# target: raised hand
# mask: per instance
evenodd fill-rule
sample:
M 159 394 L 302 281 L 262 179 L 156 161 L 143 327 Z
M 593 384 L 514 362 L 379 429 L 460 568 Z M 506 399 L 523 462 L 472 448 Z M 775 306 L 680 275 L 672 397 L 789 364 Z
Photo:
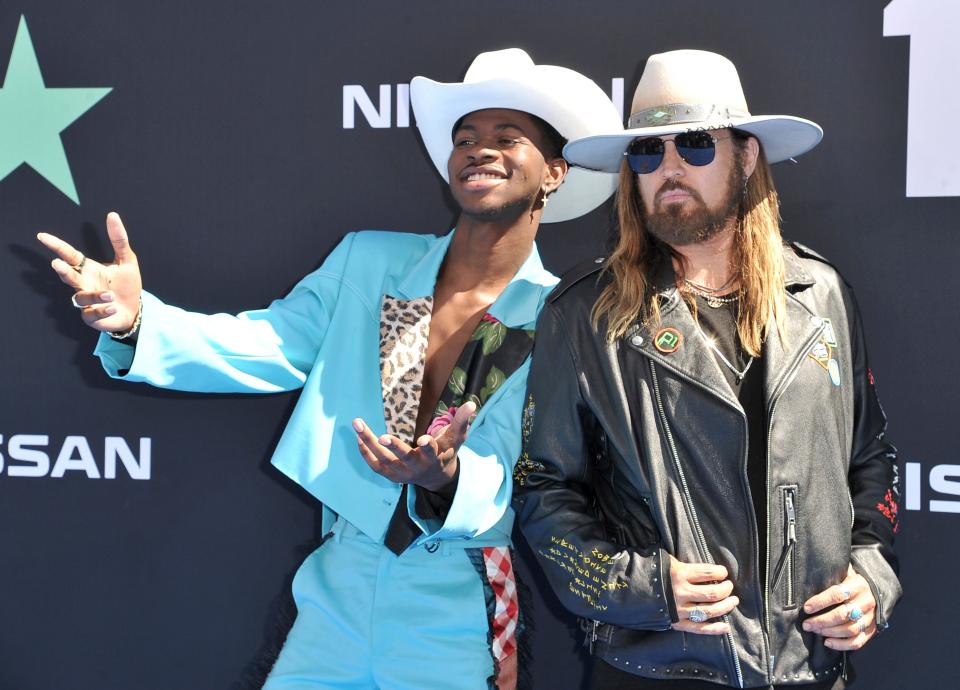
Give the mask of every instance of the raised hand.
M 72 304 L 81 310 L 81 319 L 89 326 L 99 331 L 119 333 L 131 330 L 139 313 L 142 284 L 138 261 L 130 246 L 127 234 L 118 214 L 112 211 L 106 218 L 107 233 L 114 250 L 113 263 L 103 264 L 86 257 L 78 250 L 66 242 L 50 234 L 38 233 L 37 239 L 57 256 L 51 265 L 62 281 L 74 290 Z
M 840 584 L 832 586 L 808 599 L 804 604 L 804 611 L 808 614 L 817 614 L 803 622 L 803 629 L 825 637 L 824 645 L 835 650 L 856 650 L 864 646 L 876 633 L 876 601 L 866 579 L 849 566 L 847 576 Z
M 431 491 L 439 491 L 448 485 L 455 475 L 458 466 L 457 453 L 465 439 L 471 418 L 476 410 L 475 403 L 468 402 L 459 407 L 451 423 L 439 431 L 436 436 L 425 434 L 417 439 L 415 447 L 411 447 L 398 438 L 388 435 L 377 437 L 361 419 L 355 419 L 352 424 L 357 434 L 359 452 L 371 469 L 394 482 L 415 484 Z
M 733 585 L 724 566 L 704 563 L 685 563 L 670 556 L 670 573 L 676 607 L 680 621 L 672 625 L 673 629 L 696 634 L 715 635 L 726 634 L 730 629 L 729 625 L 721 620 L 714 620 L 730 612 L 740 603 L 738 597 L 732 595 Z

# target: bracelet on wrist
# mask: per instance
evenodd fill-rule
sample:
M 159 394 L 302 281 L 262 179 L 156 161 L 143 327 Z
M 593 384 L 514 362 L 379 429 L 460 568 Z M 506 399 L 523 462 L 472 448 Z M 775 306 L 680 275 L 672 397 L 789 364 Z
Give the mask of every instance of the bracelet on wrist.
M 139 301 L 138 311 L 133 324 L 131 328 L 122 332 L 109 332 L 108 334 L 113 340 L 124 341 L 133 338 L 137 333 L 140 327 L 142 319 L 143 303 L 142 296 Z

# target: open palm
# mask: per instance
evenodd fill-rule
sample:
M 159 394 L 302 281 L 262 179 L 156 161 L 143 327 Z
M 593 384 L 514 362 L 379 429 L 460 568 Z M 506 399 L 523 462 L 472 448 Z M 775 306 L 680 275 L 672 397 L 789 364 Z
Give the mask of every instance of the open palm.
M 114 250 L 113 263 L 104 264 L 85 257 L 81 252 L 65 241 L 46 233 L 38 233 L 38 240 L 57 256 L 51 265 L 62 281 L 74 289 L 73 299 L 75 306 L 81 309 L 81 317 L 86 324 L 99 331 L 120 332 L 129 330 L 136 320 L 139 311 L 142 282 L 137 258 L 130 246 L 126 231 L 118 214 L 113 212 L 107 215 L 107 233 Z

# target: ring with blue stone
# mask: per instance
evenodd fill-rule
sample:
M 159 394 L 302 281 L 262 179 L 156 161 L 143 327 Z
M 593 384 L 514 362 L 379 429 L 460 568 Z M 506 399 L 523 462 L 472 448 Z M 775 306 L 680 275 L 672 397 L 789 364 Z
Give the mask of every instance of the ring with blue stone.
M 862 610 L 858 607 L 854 608 L 849 612 L 848 617 L 851 622 L 855 622 L 859 620 L 863 615 Z

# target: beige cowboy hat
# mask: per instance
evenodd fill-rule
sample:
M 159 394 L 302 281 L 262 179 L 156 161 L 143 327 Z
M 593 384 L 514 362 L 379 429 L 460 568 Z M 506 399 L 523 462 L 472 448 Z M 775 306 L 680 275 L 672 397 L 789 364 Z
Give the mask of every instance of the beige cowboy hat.
M 442 177 L 448 181 L 447 163 L 453 148 L 452 137 L 454 124 L 465 115 L 481 109 L 504 108 L 526 112 L 545 120 L 566 139 L 571 140 L 622 128 L 619 114 L 608 97 L 592 80 L 570 69 L 548 65 L 536 65 L 524 50 L 513 48 L 479 54 L 467 70 L 462 83 L 440 83 L 419 75 L 411 81 L 411 104 L 427 152 Z M 561 187 L 551 194 L 541 218 L 543 223 L 564 221 L 584 215 L 604 202 L 616 188 L 616 176 L 580 169 L 571 169 Z
M 822 138 L 823 132 L 820 126 L 810 120 L 786 115 L 753 116 L 749 112 L 736 68 L 730 60 L 716 53 L 697 50 L 678 50 L 650 56 L 635 92 L 627 129 L 614 128 L 611 132 L 570 141 L 564 149 L 564 156 L 570 163 L 592 170 L 614 172 L 619 170 L 628 144 L 636 137 L 665 135 L 700 129 L 736 128 L 751 133 L 761 142 L 768 161 L 772 163 L 793 158 L 812 149 Z

